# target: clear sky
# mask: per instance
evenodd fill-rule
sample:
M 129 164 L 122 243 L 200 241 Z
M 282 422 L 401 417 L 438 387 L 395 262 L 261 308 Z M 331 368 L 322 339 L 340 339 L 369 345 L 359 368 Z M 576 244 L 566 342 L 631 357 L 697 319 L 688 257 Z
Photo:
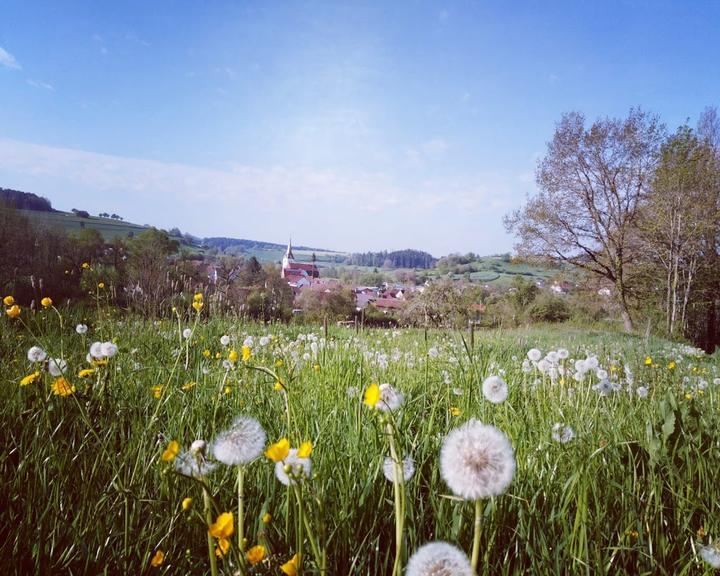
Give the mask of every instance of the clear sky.
M 706 105 L 720 105 L 720 1 L 633 1 L 433 2 L 380 0 L 372 2 L 214 1 L 62 1 L 4 0 L 0 5 L 0 186 L 46 195 L 57 208 L 117 213 L 130 221 L 180 229 L 201 236 L 227 236 L 283 242 L 291 235 L 295 243 L 351 251 L 418 248 L 438 256 L 452 252 L 496 253 L 511 250 L 514 240 L 503 231 L 502 217 L 535 191 L 534 170 L 563 111 L 580 110 L 589 118 L 625 115 L 633 105 L 658 113 L 671 129 L 689 119 L 692 124 Z

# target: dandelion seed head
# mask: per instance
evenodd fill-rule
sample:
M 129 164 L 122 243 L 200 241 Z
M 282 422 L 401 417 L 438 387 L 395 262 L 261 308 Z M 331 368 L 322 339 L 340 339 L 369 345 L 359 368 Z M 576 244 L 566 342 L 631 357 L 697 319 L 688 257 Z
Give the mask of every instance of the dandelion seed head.
M 60 358 L 51 358 L 48 362 L 48 370 L 53 377 L 59 377 L 63 375 L 67 368 L 67 363 L 64 359 Z
M 101 352 L 103 357 L 108 358 L 114 357 L 118 351 L 118 347 L 112 342 L 107 342 L 101 343 Z
M 506 400 L 508 393 L 508 386 L 504 380 L 498 376 L 493 375 L 486 378 L 482 385 L 482 390 L 483 394 L 487 400 L 495 404 L 499 404 Z
M 537 362 L 542 358 L 542 354 L 540 350 L 535 348 L 531 348 L 527 353 L 527 356 L 529 360 L 533 362 Z
M 222 346 L 228 346 L 230 342 L 230 338 L 228 335 L 224 335 L 220 338 L 220 342 Z
M 188 339 L 192 336 L 192 330 L 189 328 L 187 328 L 183 330 L 182 334 L 183 338 Z
M 636 389 L 636 393 L 639 398 L 643 398 L 647 397 L 649 392 L 648 388 L 644 386 L 641 386 Z
M 249 463 L 259 457 L 263 452 L 266 441 L 266 433 L 258 421 L 251 417 L 241 416 L 234 421 L 231 427 L 220 434 L 213 443 L 211 451 L 216 459 L 226 465 L 235 466 Z
M 174 461 L 175 468 L 182 475 L 195 478 L 201 478 L 207 476 L 216 468 L 217 464 L 207 461 L 201 453 L 192 453 L 192 446 L 190 451 L 184 451 L 177 455 Z
M 290 449 L 287 457 L 281 461 L 275 463 L 275 474 L 277 479 L 285 486 L 294 485 L 299 480 L 311 478 L 311 462 L 310 458 L 301 458 L 297 456 L 297 449 Z
M 424 545 L 415 551 L 411 557 L 406 568 L 406 576 L 475 576 L 466 554 L 456 547 L 445 542 L 433 542 Z
M 83 335 L 83 334 L 87 333 L 88 329 L 87 325 L 83 324 L 78 324 L 75 329 L 77 334 Z
M 32 346 L 27 353 L 27 357 L 30 362 L 36 363 L 43 362 L 47 358 L 47 354 L 41 347 L 37 346 Z
M 702 546 L 699 548 L 699 552 L 702 559 L 713 568 L 720 568 L 720 550 L 714 546 Z
M 410 480 L 414 474 L 415 470 L 415 460 L 407 456 L 402 462 L 402 471 L 403 481 L 406 482 Z M 395 461 L 390 457 L 385 457 L 383 464 L 383 472 L 386 479 L 391 482 L 394 482 L 395 478 Z
M 384 412 L 393 412 L 400 408 L 404 401 L 404 394 L 389 384 L 385 383 L 379 386 L 380 392 L 380 398 L 375 407 L 377 409 Z
M 555 423 L 552 428 L 552 439 L 557 442 L 565 444 L 573 440 L 575 436 L 574 430 L 569 426 L 564 425 L 560 423 Z
M 475 500 L 503 493 L 512 480 L 515 470 L 515 460 L 513 450 L 506 435 L 494 426 L 486 425 L 473 418 L 463 425 L 451 431 L 444 440 L 440 456 L 440 467 L 443 478 L 454 494 L 468 500 Z

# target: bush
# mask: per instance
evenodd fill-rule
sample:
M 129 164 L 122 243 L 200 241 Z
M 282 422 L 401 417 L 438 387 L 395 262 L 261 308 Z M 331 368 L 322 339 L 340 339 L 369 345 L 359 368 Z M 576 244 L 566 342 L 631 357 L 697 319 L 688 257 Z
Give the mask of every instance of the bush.
M 529 309 L 529 315 L 534 321 L 555 322 L 562 322 L 570 319 L 570 310 L 565 300 L 561 298 L 548 293 L 544 293 L 537 297 Z

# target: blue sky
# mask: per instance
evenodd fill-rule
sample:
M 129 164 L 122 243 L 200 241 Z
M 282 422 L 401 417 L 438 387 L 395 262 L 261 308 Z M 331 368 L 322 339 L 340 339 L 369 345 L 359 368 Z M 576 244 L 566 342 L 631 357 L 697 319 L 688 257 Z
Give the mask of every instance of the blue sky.
M 719 106 L 720 1 L 696 2 L 633 1 L 497 2 L 210 2 L 182 1 L 124 2 L 5 0 L 0 8 L 0 185 L 48 196 L 56 208 L 116 212 L 132 222 L 174 227 L 202 236 L 230 236 L 282 242 L 291 234 L 295 243 L 352 251 L 417 248 L 439 255 L 455 252 L 496 253 L 511 250 L 514 241 L 503 229 L 501 216 L 520 206 L 535 191 L 534 170 L 563 111 L 580 110 L 589 118 L 625 115 L 633 105 L 658 113 L 671 130 L 688 119 L 692 124 L 706 105 Z

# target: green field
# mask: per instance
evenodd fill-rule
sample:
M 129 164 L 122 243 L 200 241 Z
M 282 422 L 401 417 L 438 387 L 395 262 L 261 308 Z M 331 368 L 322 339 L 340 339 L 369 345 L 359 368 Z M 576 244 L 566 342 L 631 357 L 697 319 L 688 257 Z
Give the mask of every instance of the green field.
M 465 332 L 354 331 L 330 326 L 328 337 L 313 327 L 247 324 L 229 319 L 193 315 L 155 322 L 120 314 L 101 303 L 89 314 L 51 309 L 0 320 L 2 469 L 2 554 L 7 571 L 46 574 L 209 574 L 208 527 L 224 512 L 234 513 L 227 555 L 217 561 L 217 573 L 274 574 L 302 549 L 302 574 L 392 575 L 400 533 L 399 568 L 420 545 L 439 538 L 470 554 L 474 539 L 473 516 L 479 514 L 477 574 L 709 574 L 699 551 L 720 533 L 718 468 L 720 464 L 720 394 L 717 358 L 670 342 L 573 328 L 477 332 L 472 348 Z M 274 463 L 262 454 L 243 473 L 245 543 L 238 542 L 238 470 L 222 465 L 199 479 L 181 475 L 177 466 L 197 438 L 211 443 L 239 414 L 255 417 L 267 433 L 267 446 L 285 437 L 293 448 L 312 441 L 312 472 L 288 489 L 275 478 Z M 514 477 L 504 493 L 472 504 L 453 495 L 438 462 L 445 435 L 473 417 L 506 433 L 517 461 Z M 372 383 L 389 383 L 404 395 L 403 403 L 390 413 L 363 404 Z M 26 354 L 33 344 L 66 361 L 67 396 L 43 363 L 30 363 Z M 396 485 L 383 477 L 383 461 L 393 453 L 414 459 L 414 475 Z M 480 385 L 489 375 L 499 375 L 508 383 L 508 399 L 496 404 L 486 400 Z M 120 350 L 106 363 L 87 363 L 91 342 L 113 340 Z M 552 357 L 551 365 L 522 363 L 529 349 L 567 349 L 569 358 Z M 254 567 L 238 550 L 264 545 L 266 556 Z M 86 335 L 75 333 L 76 322 L 90 326 Z M 37 380 L 24 386 L 21 379 L 38 371 Z M 86 367 L 95 371 L 84 379 L 77 374 Z M 181 449 L 172 461 L 171 441 Z M 243 342 L 248 345 L 249 358 L 242 360 Z M 584 376 L 575 380 L 576 360 Z M 186 511 L 181 504 L 186 497 L 193 500 Z M 232 349 L 241 357 L 230 363 Z M 203 486 L 208 493 L 206 517 Z
M 19 212 L 35 224 L 48 227 L 59 227 L 70 233 L 77 232 L 85 228 L 98 230 L 107 242 L 116 237 L 128 238 L 138 234 L 149 228 L 147 227 L 108 218 L 93 217 L 83 218 L 67 212 L 50 212 L 30 210 L 20 210 Z

